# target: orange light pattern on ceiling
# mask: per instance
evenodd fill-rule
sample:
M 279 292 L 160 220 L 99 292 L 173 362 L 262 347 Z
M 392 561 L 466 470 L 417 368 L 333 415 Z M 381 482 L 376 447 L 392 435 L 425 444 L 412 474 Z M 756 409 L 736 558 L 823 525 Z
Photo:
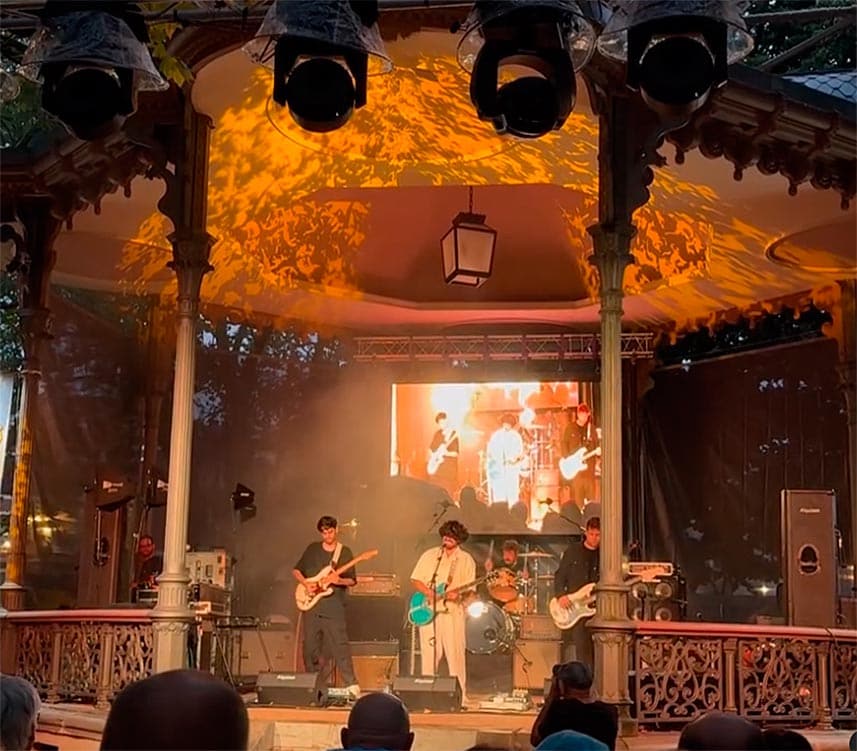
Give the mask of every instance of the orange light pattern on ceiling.
M 476 118 L 468 93 L 468 78 L 451 55 L 413 55 L 386 75 L 369 80 L 369 102 L 344 128 L 322 136 L 301 132 L 282 110 L 269 119 L 271 72 L 248 65 L 240 98 L 222 113 L 211 136 L 208 231 L 217 239 L 210 258 L 214 268 L 203 284 L 203 299 L 250 312 L 253 297 L 307 287 L 350 297 L 362 296 L 353 268 L 371 230 L 371 198 L 358 202 L 325 197 L 324 192 L 351 187 L 392 189 L 417 185 L 555 184 L 587 196 L 580 211 L 564 215 L 568 229 L 569 261 L 583 270 L 591 298 L 597 298 L 597 273 L 588 260 L 593 248 L 586 228 L 597 221 L 597 121 L 580 106 L 560 132 L 535 141 L 518 142 L 501 138 Z M 710 274 L 714 249 L 726 259 L 717 268 L 741 294 L 751 292 L 757 273 L 734 263 L 734 257 L 761 241 L 763 248 L 769 239 L 757 229 L 737 222 L 713 189 L 683 180 L 680 168 L 657 170 L 650 203 L 634 216 L 639 231 L 631 248 L 637 263 L 626 272 L 627 291 L 632 295 L 679 276 L 683 281 Z M 125 248 L 121 264 L 124 276 L 142 285 L 160 278 L 171 255 L 166 237 L 173 228 L 157 212 L 148 218 Z M 669 293 L 663 296 L 664 317 L 681 317 L 686 304 Z M 723 301 L 702 295 L 690 304 L 705 311 L 723 307 Z M 246 64 L 239 51 L 228 63 Z M 407 226 L 399 252 L 407 252 Z M 164 293 L 175 294 L 174 280 Z
M 703 276 L 708 272 L 709 251 L 714 237 L 714 226 L 700 217 L 695 218 L 686 213 L 658 208 L 666 201 L 654 193 L 650 202 L 635 213 L 634 220 L 637 230 L 630 249 L 636 263 L 626 269 L 624 281 L 627 294 L 637 294 L 656 283 L 677 276 L 687 279 Z M 563 210 L 571 245 L 583 245 L 589 237 L 587 228 L 597 222 L 597 200 L 585 199 L 580 209 L 575 211 Z M 599 283 L 597 271 L 585 254 L 576 258 L 592 299 L 597 299 Z

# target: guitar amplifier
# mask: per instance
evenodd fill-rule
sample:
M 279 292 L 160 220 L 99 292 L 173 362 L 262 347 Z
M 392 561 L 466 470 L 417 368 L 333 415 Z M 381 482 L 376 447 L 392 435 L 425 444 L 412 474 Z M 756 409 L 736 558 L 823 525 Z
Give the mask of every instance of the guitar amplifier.
M 519 640 L 516 644 L 515 652 L 513 656 L 513 688 L 535 691 L 543 690 L 544 682 L 552 679 L 553 668 L 561 659 L 559 642 L 541 641 L 525 641 Z
M 357 578 L 357 582 L 349 591 L 352 596 L 399 596 L 401 587 L 397 575 L 393 574 L 373 573 L 366 574 L 358 574 Z
M 221 616 L 229 616 L 231 611 L 231 590 L 205 582 L 200 582 L 191 585 L 189 592 L 190 606 L 198 616 L 208 615 Z
M 549 615 L 523 615 L 521 619 L 519 638 L 523 640 L 544 641 L 558 641 L 561 635 L 560 631 L 555 625 L 552 619 Z

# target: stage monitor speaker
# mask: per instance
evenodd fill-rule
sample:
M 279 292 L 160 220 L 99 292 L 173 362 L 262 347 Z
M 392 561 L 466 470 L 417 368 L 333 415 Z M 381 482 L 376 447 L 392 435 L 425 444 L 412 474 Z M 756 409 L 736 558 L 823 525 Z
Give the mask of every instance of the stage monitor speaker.
M 782 548 L 781 560 L 785 599 L 785 617 L 788 625 L 828 628 L 836 627 L 837 568 L 835 530 L 835 495 L 833 491 L 783 490 L 781 496 Z
M 291 707 L 325 706 L 327 698 L 327 691 L 321 682 L 321 673 L 266 672 L 258 674 L 257 683 L 258 704 Z
M 399 676 L 394 679 L 392 693 L 402 701 L 410 712 L 429 710 L 439 712 L 456 712 L 461 709 L 462 695 L 457 678 L 451 677 L 429 676 L 423 677 Z
M 544 681 L 551 678 L 554 665 L 560 662 L 560 641 L 536 641 L 518 640 L 513 655 L 513 682 L 514 688 L 536 691 L 542 690 Z

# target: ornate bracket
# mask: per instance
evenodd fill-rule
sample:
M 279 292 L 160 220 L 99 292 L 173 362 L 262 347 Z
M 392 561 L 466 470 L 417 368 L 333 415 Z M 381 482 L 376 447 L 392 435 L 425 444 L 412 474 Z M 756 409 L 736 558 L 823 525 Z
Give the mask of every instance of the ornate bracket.
M 54 215 L 54 202 L 49 195 L 19 197 L 15 203 L 16 216 L 23 231 L 19 232 L 12 224 L 4 224 L 0 230 L 0 237 L 4 241 L 12 241 L 15 246 L 15 253 L 6 270 L 17 274 L 23 342 L 26 369 L 37 368 L 39 341 L 50 337 L 50 318 L 48 306 L 50 275 L 56 260 L 56 254 L 53 246 L 62 224 Z
M 625 268 L 635 261 L 629 249 L 636 232 L 633 222 L 633 213 L 647 203 L 650 197 L 649 187 L 654 179 L 653 167 L 665 166 L 667 159 L 659 153 L 666 134 L 682 125 L 682 121 L 663 121 L 636 96 L 617 88 L 616 81 L 609 80 L 601 81 L 586 77 L 591 103 L 599 119 L 599 223 L 587 228 L 593 239 L 595 253 L 589 260 L 599 269 L 602 297 L 602 310 L 621 311 L 622 284 Z

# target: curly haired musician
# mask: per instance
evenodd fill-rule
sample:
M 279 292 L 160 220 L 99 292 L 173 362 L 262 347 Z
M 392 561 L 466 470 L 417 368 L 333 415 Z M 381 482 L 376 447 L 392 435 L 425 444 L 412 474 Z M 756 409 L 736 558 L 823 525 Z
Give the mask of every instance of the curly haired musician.
M 334 659 L 341 678 L 354 698 L 358 698 L 360 691 L 355 675 L 346 627 L 345 606 L 347 589 L 356 583 L 356 570 L 352 567 L 345 576 L 330 575 L 329 582 L 333 587 L 333 594 L 320 599 L 314 607 L 303 614 L 303 655 L 306 672 L 319 672 L 320 660 L 323 655 Z M 319 590 L 319 583 L 308 580 L 327 566 L 340 567 L 354 559 L 350 548 L 337 540 L 337 520 L 331 516 L 322 516 L 316 525 L 322 541 L 312 543 L 305 549 L 293 572 L 295 578 L 312 594 Z
M 568 594 L 572 593 L 589 583 L 598 581 L 599 575 L 600 518 L 592 517 L 586 522 L 584 538 L 582 542 L 573 541 L 563 554 L 554 578 L 554 592 L 563 607 L 568 607 Z M 569 629 L 562 631 L 562 662 L 579 661 L 592 668 L 594 650 L 590 631 L 584 619 Z
M 447 599 L 438 598 L 438 611 L 433 623 L 419 627 L 422 676 L 435 675 L 442 659 L 445 655 L 450 675 L 457 678 L 464 698 L 466 694 L 466 680 L 465 649 L 466 645 L 465 614 L 462 591 L 453 591 Z M 438 529 L 442 545 L 425 550 L 414 567 L 411 577 L 413 587 L 427 596 L 432 597 L 432 585 L 444 584 L 447 590 L 454 590 L 475 581 L 476 575 L 476 565 L 472 556 L 459 547 L 470 537 L 466 527 L 458 521 L 449 520 Z

